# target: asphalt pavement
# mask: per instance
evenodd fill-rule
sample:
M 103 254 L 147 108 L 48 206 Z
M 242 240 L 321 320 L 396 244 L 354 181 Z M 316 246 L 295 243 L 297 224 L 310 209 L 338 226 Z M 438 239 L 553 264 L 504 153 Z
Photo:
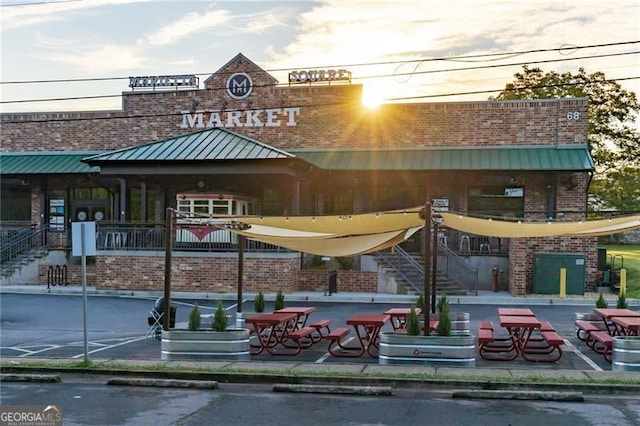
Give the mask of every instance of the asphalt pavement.
M 416 375 L 430 376 L 429 382 L 458 380 L 489 383 L 493 381 L 508 382 L 510 378 L 532 377 L 539 381 L 549 378 L 549 383 L 563 377 L 575 380 L 593 381 L 613 379 L 637 382 L 636 392 L 640 387 L 640 372 L 614 372 L 602 356 L 594 353 L 576 338 L 572 312 L 592 312 L 598 294 L 561 298 L 557 295 L 532 295 L 516 297 L 504 292 L 481 292 L 477 295 L 449 296 L 452 311 L 462 310 L 470 312 L 471 331 L 475 330 L 480 319 L 497 317 L 497 306 L 530 306 L 538 318 L 550 320 L 565 340 L 562 359 L 556 363 L 531 363 L 520 360 L 505 362 L 482 360 L 478 355 L 476 367 L 430 367 L 410 365 L 378 365 L 377 360 L 363 357 L 347 362 L 327 355 L 325 347 L 310 351 L 306 350 L 295 358 L 260 355 L 247 362 L 217 361 L 164 361 L 159 358 L 160 344 L 156 339 L 145 337 L 146 324 L 135 324 L 128 334 L 120 332 L 113 335 L 106 334 L 101 342 L 92 335 L 91 360 L 100 363 L 101 370 L 112 368 L 111 374 L 130 374 L 139 366 L 141 374 L 161 365 L 162 372 L 156 378 L 193 378 L 192 370 L 228 371 L 223 376 L 225 380 L 243 381 L 250 377 L 270 377 L 275 381 L 305 376 L 313 383 L 313 377 L 331 372 L 333 384 L 343 375 L 345 383 L 372 383 L 366 377 L 384 375 L 397 377 Z M 339 323 L 355 310 L 376 312 L 388 306 L 415 304 L 416 296 L 369 293 L 351 293 L 295 292 L 286 295 L 287 305 L 322 306 L 321 310 Z M 53 371 L 65 371 L 64 361 L 81 360 L 83 351 L 78 345 L 61 345 L 61 352 L 52 358 L 49 350 L 32 353 L 8 351 L 3 331 L 2 356 L 3 373 L 11 371 L 10 365 L 23 365 L 26 359 L 38 362 L 40 372 L 48 363 Z M 114 305 L 109 299 L 130 300 L 135 305 L 121 307 L 123 317 L 129 309 L 139 310 L 138 315 L 146 320 L 146 316 L 154 301 L 163 292 L 107 291 L 87 287 L 86 292 L 91 298 L 91 305 L 96 305 L 99 296 L 105 296 L 103 304 L 105 310 Z M 230 311 L 236 309 L 237 295 L 229 293 L 198 293 L 172 292 L 171 297 L 178 306 L 178 321 L 185 321 L 192 303 L 196 301 L 207 309 L 221 300 Z M 41 285 L 0 286 L 3 299 L 12 295 L 48 295 L 74 297 L 83 294 L 82 287 L 57 287 L 49 289 Z M 252 309 L 253 294 L 245 294 L 244 311 Z M 640 300 L 630 299 L 629 308 L 640 311 Z M 11 331 L 11 324 L 5 324 L 5 312 L 1 313 L 4 331 Z M 615 306 L 616 295 L 608 295 L 609 306 Z M 269 294 L 265 296 L 267 303 L 272 303 L 276 296 Z M 220 378 L 220 372 L 209 377 Z M 360 375 L 363 381 L 356 379 Z

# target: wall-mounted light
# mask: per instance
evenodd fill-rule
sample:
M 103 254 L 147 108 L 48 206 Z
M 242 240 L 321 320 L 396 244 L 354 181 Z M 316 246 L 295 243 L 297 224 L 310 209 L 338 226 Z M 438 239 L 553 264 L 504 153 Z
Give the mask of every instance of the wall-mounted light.
M 577 177 L 578 176 L 574 174 L 574 175 L 569 176 L 563 184 L 563 185 L 566 189 L 566 190 L 570 191 L 574 189 L 578 186 Z

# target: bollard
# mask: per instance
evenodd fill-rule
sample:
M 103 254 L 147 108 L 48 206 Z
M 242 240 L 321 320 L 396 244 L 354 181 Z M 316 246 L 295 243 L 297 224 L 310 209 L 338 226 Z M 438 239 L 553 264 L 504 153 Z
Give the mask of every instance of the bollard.
M 621 268 L 620 271 L 620 290 L 619 288 L 620 293 L 626 293 L 626 270 L 625 268 Z
M 561 268 L 560 271 L 560 298 L 562 299 L 566 298 L 566 268 Z

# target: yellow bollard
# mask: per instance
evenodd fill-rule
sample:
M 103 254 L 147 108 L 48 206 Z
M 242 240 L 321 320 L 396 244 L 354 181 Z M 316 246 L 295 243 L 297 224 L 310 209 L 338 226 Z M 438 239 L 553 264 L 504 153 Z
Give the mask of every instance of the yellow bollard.
M 394 244 L 391 248 L 391 254 L 395 254 L 395 246 Z
M 566 298 L 566 268 L 561 268 L 560 271 L 560 298 L 562 299 Z
M 621 268 L 620 271 L 620 293 L 626 293 L 626 270 L 625 268 Z

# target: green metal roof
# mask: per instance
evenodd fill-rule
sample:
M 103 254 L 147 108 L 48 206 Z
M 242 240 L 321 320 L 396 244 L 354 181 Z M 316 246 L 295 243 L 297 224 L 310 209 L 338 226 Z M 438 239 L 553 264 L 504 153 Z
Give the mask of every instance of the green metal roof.
M 441 147 L 413 149 L 336 150 L 292 149 L 288 150 L 297 157 L 323 169 L 334 170 L 533 170 L 579 171 L 594 170 L 594 165 L 587 145 L 564 145 L 557 146 L 481 147 Z
M 0 153 L 0 174 L 5 175 L 48 174 L 75 174 L 100 173 L 100 167 L 92 167 L 81 161 L 83 158 L 105 152 L 103 151 L 85 151 L 81 152 L 73 151 L 62 151 L 46 152 L 4 152 Z
M 295 157 L 288 153 L 265 144 L 229 131 L 225 129 L 213 128 L 147 144 L 115 151 L 87 158 L 85 162 L 98 164 L 108 162 L 137 162 L 146 161 L 181 162 L 227 160 L 252 160 L 290 158 Z

